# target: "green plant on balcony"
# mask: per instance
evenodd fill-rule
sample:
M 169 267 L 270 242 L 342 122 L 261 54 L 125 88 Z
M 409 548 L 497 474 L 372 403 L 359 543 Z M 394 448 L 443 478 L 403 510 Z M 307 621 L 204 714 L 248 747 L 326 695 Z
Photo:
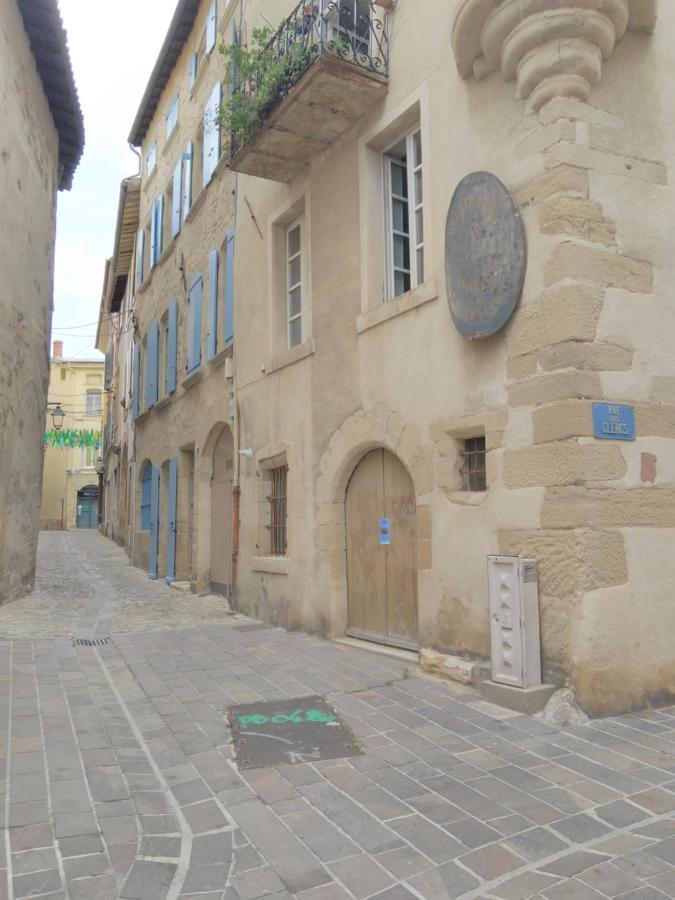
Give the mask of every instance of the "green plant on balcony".
M 229 90 L 229 97 L 221 107 L 219 115 L 220 123 L 229 131 L 234 150 L 251 142 L 276 104 L 286 95 L 309 66 L 313 58 L 313 49 L 301 41 L 288 44 L 280 54 L 277 42 L 270 43 L 271 36 L 276 32 L 269 28 L 253 29 L 251 43 L 247 46 L 236 43 L 220 46 L 220 51 L 227 61 Z

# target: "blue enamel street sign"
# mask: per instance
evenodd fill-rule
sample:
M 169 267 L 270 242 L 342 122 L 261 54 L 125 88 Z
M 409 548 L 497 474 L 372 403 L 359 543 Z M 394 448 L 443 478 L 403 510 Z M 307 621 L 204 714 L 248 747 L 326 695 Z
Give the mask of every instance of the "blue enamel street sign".
M 635 415 L 633 406 L 619 404 L 593 403 L 593 424 L 594 436 L 599 439 L 632 441 L 636 440 Z
M 382 545 L 391 545 L 391 521 L 387 518 L 379 519 L 379 543 Z

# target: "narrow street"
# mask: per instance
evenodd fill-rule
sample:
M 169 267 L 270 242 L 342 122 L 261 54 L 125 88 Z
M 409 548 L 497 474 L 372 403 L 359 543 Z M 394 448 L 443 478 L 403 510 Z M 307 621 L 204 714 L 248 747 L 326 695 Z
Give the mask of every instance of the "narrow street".
M 0 610 L 0 689 L 2 693 L 2 743 L 7 749 L 1 897 L 43 896 L 90 900 L 184 898 L 378 898 L 390 900 L 491 897 L 512 900 L 528 897 L 645 900 L 675 896 L 675 708 L 601 721 L 560 732 L 535 720 L 486 705 L 476 694 L 412 672 L 403 660 L 283 631 L 227 612 L 221 600 L 181 594 L 129 567 L 121 550 L 96 533 L 42 533 L 37 592 Z M 319 694 L 337 709 L 357 740 L 361 755 L 240 770 L 234 760 L 226 709 L 232 705 L 306 697 Z M 73 634 L 99 644 L 74 644 Z

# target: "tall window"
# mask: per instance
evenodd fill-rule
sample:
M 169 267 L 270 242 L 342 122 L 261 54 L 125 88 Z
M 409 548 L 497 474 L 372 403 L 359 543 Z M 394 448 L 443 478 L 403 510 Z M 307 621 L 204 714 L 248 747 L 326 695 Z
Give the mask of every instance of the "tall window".
M 152 469 L 152 465 L 148 460 L 143 470 L 141 480 L 140 527 L 141 531 L 149 531 L 151 523 L 151 491 Z
M 288 337 L 288 347 L 292 348 L 302 343 L 303 337 L 303 324 L 302 320 L 303 306 L 303 229 L 303 220 L 295 223 L 288 229 L 286 246 L 287 252 L 287 274 L 286 279 L 287 299 Z
M 81 469 L 95 469 L 98 451 L 93 447 L 85 447 L 81 449 L 82 458 L 81 456 Z
M 101 392 L 98 390 L 87 390 L 86 395 L 86 416 L 99 416 L 101 413 Z
M 146 162 L 147 176 L 149 177 L 155 169 L 157 158 L 157 140 L 155 139 L 148 148 Z
M 385 174 L 387 205 L 387 239 L 389 297 L 394 298 L 422 284 L 424 279 L 423 185 L 421 132 L 418 130 L 408 135 L 388 151 L 385 157 Z
M 270 507 L 270 550 L 272 556 L 286 556 L 287 548 L 287 533 L 286 529 L 287 515 L 287 466 L 284 465 L 270 470 L 268 474 L 270 487 L 269 499 Z

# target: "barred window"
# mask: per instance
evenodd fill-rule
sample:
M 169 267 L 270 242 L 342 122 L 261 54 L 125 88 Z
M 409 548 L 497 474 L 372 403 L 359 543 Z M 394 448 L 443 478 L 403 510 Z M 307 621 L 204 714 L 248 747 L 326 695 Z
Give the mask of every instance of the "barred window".
M 269 477 L 270 491 L 269 495 L 270 513 L 270 552 L 272 556 L 286 556 L 287 546 L 287 475 L 288 469 L 286 465 L 269 470 Z
M 463 490 L 470 492 L 481 492 L 487 490 L 486 471 L 486 447 L 485 436 L 465 439 L 462 455 L 463 461 L 462 472 Z

